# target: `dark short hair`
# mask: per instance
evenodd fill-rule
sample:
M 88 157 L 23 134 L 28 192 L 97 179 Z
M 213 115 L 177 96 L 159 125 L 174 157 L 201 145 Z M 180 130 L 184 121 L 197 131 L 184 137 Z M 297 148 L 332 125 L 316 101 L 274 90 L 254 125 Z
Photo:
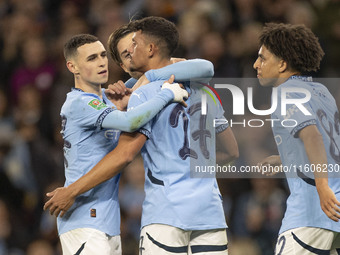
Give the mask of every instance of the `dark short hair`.
M 120 58 L 120 54 L 118 51 L 117 46 L 120 40 L 128 34 L 133 32 L 135 31 L 131 29 L 131 25 L 129 24 L 127 24 L 122 26 L 113 32 L 110 36 L 108 40 L 108 47 L 109 53 L 114 61 L 118 64 L 118 65 L 122 63 L 121 56 Z
M 95 36 L 88 34 L 79 34 L 72 37 L 65 43 L 64 48 L 64 56 L 67 61 L 70 57 L 71 57 L 76 55 L 77 51 L 77 49 L 84 44 L 93 43 L 100 40 Z
M 266 23 L 260 36 L 260 46 L 264 45 L 270 52 L 287 62 L 289 69 L 302 73 L 306 73 L 316 71 L 320 68 L 320 63 L 324 53 L 319 43 L 318 39 L 311 30 L 303 25 L 280 24 L 274 23 Z
M 130 23 L 129 26 L 132 30 L 137 31 L 141 31 L 145 35 L 151 38 L 156 45 L 160 48 L 160 52 L 163 56 L 167 57 L 171 57 L 178 46 L 179 40 L 179 34 L 175 25 L 175 24 L 161 17 L 150 16 Z

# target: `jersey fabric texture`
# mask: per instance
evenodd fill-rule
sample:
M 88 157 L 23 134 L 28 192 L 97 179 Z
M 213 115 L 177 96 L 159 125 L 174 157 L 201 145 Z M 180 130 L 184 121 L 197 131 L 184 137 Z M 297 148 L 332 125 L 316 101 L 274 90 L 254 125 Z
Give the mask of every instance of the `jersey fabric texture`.
M 180 61 L 162 68 L 158 69 L 154 69 L 150 70 L 145 73 L 146 78 L 150 81 L 163 80 L 169 79 L 173 73 L 176 81 L 187 81 L 191 79 L 194 80 L 198 80 L 198 78 L 200 82 L 208 82 L 213 77 L 214 73 L 214 68 L 213 64 L 209 61 L 201 59 L 191 59 L 193 60 Z
M 335 255 L 339 254 L 340 240 L 340 233 L 333 232 L 325 229 L 309 227 L 299 227 L 282 233 L 279 237 L 275 249 L 275 255 L 287 255 L 322 254 Z
M 114 236 L 110 236 L 96 229 L 90 228 L 78 228 L 60 235 L 60 240 L 62 248 L 63 255 L 74 255 L 78 254 L 85 255 L 91 255 L 95 254 L 106 255 L 122 255 L 121 246 L 121 240 L 120 235 Z
M 277 108 L 272 115 L 272 119 L 277 119 L 281 121 L 273 121 L 273 132 L 283 166 L 286 171 L 287 181 L 289 186 L 290 192 L 287 202 L 287 207 L 280 231 L 282 233 L 290 229 L 301 227 L 311 227 L 322 228 L 338 232 L 340 232 L 340 224 L 328 218 L 321 208 L 318 195 L 315 184 L 313 172 L 310 169 L 314 166 L 311 166 L 305 150 L 303 142 L 298 137 L 298 132 L 309 125 L 316 125 L 322 136 L 327 155 L 328 165 L 329 186 L 335 194 L 338 200 L 340 200 L 340 185 L 339 172 L 335 172 L 336 165 L 340 163 L 339 113 L 336 104 L 335 100 L 326 87 L 320 83 L 312 82 L 311 77 L 293 76 L 278 87 L 278 103 Z M 310 100 L 302 105 L 309 111 L 310 115 L 304 114 L 296 104 L 287 104 L 285 115 L 281 115 L 281 97 L 282 91 L 284 96 L 289 99 L 304 99 L 308 91 L 311 96 Z M 284 127 L 281 122 L 285 120 L 289 120 Z M 302 92 L 295 92 L 302 88 Z
M 116 147 L 120 133 L 120 131 L 115 129 L 103 129 L 102 124 L 106 116 L 110 114 L 115 109 L 111 109 L 113 105 L 107 98 L 102 88 L 103 101 L 96 94 L 86 93 L 78 89 L 73 89 L 68 95 L 61 111 L 62 123 L 62 133 L 64 140 L 65 170 L 65 175 L 66 179 L 65 186 L 67 186 L 74 182 L 95 166 L 105 155 Z M 87 192 L 77 197 L 75 203 L 64 216 L 63 218 L 58 218 L 58 230 L 59 234 L 78 228 L 83 228 L 87 227 L 97 229 L 109 235 L 118 235 L 120 232 L 120 217 L 118 199 L 118 190 L 119 174 L 117 176 L 101 184 Z M 174 70 L 177 77 L 181 79 L 187 79 L 189 74 L 185 71 L 188 66 L 196 65 L 196 69 L 195 78 L 213 75 L 213 68 L 211 62 L 204 60 L 193 60 L 174 65 L 180 67 L 175 69 L 170 65 L 158 70 L 151 70 L 148 72 L 150 81 L 170 77 Z M 153 94 L 152 100 L 155 104 L 145 108 L 140 108 L 135 115 L 144 112 L 148 112 L 148 108 L 152 112 L 157 111 L 163 107 L 172 97 L 172 92 L 163 89 L 162 94 Z M 119 126 L 129 129 L 129 121 L 133 116 L 126 117 L 125 114 L 120 121 Z M 131 78 L 128 83 L 128 87 L 132 87 L 136 80 Z M 108 123 L 113 125 L 112 118 Z
M 190 79 L 200 79 L 200 81 L 206 79 L 206 83 L 213 77 L 214 73 L 214 68 L 213 64 L 209 61 L 202 59 L 191 59 L 193 60 L 180 61 L 170 65 L 157 69 L 151 69 L 145 73 L 146 78 L 151 82 L 158 80 L 168 80 L 173 73 L 176 81 L 187 81 Z M 125 86 L 129 88 L 133 87 L 138 80 L 131 78 L 125 82 Z
M 142 149 L 142 155 L 144 160 L 145 178 L 145 200 L 143 204 L 142 227 L 154 223 L 170 225 L 185 230 L 202 230 L 226 228 L 225 218 L 222 204 L 222 200 L 217 183 L 216 178 L 191 178 L 192 157 L 202 160 L 203 154 L 199 147 L 192 144 L 194 142 L 200 144 L 201 140 L 194 137 L 192 132 L 201 127 L 200 119 L 209 117 L 209 124 L 213 122 L 210 118 L 224 118 L 221 105 L 209 108 L 210 112 L 205 116 L 201 115 L 200 106 L 201 90 L 192 87 L 190 93 L 190 98 L 186 101 L 189 107 L 185 108 L 179 104 L 170 104 L 166 107 L 153 119 L 138 131 L 146 135 L 148 139 Z M 129 110 L 148 100 L 160 91 L 163 81 L 156 81 L 140 88 L 133 93 L 129 101 Z M 207 165 L 216 161 L 209 157 L 205 160 Z M 227 128 L 227 124 L 217 128 L 220 132 Z M 195 154 L 191 153 L 191 148 L 195 148 Z M 191 127 L 196 128 L 191 131 Z
M 107 114 L 115 110 L 106 104 L 112 104 L 106 101 L 102 101 L 97 95 L 84 92 L 78 89 L 73 89 L 67 96 L 66 100 L 61 110 L 62 126 L 62 135 L 64 139 L 65 173 L 66 180 L 65 187 L 74 182 L 89 171 L 93 167 L 109 152 L 116 146 L 121 131 L 112 129 L 101 129 L 101 123 Z M 58 230 L 59 234 L 78 228 L 93 228 L 101 231 L 111 236 L 120 235 L 120 213 L 118 199 L 118 185 L 120 174 L 81 195 L 76 198 L 75 202 L 66 214 L 62 218 L 58 217 Z

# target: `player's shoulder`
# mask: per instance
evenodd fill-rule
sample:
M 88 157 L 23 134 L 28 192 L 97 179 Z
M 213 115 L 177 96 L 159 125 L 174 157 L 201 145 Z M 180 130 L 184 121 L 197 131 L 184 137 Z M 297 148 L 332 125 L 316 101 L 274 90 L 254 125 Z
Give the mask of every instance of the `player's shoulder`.
M 294 79 L 290 79 L 288 80 L 279 86 L 277 88 L 278 93 L 278 97 L 281 98 L 283 93 L 286 97 L 288 93 L 288 95 L 296 97 L 296 98 L 301 97 L 305 97 L 306 95 L 306 93 L 310 93 L 313 90 L 314 82 L 309 82 L 302 80 Z
M 305 82 L 302 81 L 297 79 L 289 79 L 283 83 L 279 86 L 278 87 L 279 91 L 280 90 L 284 88 L 296 87 L 300 87 L 305 85 Z
M 65 102 L 63 106 L 64 110 L 69 109 L 74 113 L 85 110 L 89 108 L 91 109 L 92 108 L 96 110 L 99 110 L 108 106 L 104 103 L 102 101 L 99 97 L 94 94 L 90 93 L 87 93 L 80 90 L 73 89 L 72 91 L 67 94 L 67 97 Z
M 140 87 L 132 93 L 132 95 L 136 95 L 138 96 L 142 95 L 146 97 L 152 96 L 153 95 L 157 93 L 161 90 L 161 87 L 164 82 L 164 80 L 158 80 L 160 81 L 155 81 L 151 82 L 146 85 Z

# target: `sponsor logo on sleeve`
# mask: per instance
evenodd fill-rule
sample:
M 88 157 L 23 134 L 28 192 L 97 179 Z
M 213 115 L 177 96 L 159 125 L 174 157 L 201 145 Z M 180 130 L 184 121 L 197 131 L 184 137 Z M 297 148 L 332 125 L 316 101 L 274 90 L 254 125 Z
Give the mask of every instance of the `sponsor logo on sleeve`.
M 105 104 L 99 100 L 98 99 L 95 99 L 91 100 L 88 104 L 88 105 L 97 110 L 100 110 L 107 107 L 106 104 Z

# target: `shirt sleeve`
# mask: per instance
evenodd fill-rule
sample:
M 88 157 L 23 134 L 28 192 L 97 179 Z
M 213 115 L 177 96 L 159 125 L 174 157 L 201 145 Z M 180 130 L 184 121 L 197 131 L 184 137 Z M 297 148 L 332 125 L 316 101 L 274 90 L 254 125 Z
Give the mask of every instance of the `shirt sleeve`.
M 136 79 L 132 78 L 131 78 L 125 82 L 125 86 L 128 88 L 132 88 L 135 84 L 137 81 Z
M 149 100 L 147 100 L 141 91 L 133 92 L 129 101 L 128 111 L 124 112 L 116 110 L 111 112 L 105 116 L 102 122 L 102 128 L 113 128 L 128 132 L 132 132 L 138 129 L 143 126 L 147 123 L 172 100 L 174 96 L 172 92 L 167 89 L 163 89 L 155 96 Z
M 133 92 L 130 98 L 128 105 L 128 111 L 135 109 L 144 103 L 148 101 L 148 100 L 145 94 L 140 90 L 136 90 L 138 91 Z M 141 128 L 137 131 L 143 134 L 148 138 L 150 138 L 152 122 L 150 121 L 143 126 L 141 126 Z
M 151 82 L 158 80 L 168 80 L 173 73 L 175 76 L 175 80 L 178 81 L 201 80 L 207 82 L 213 77 L 214 73 L 214 68 L 213 64 L 209 61 L 201 59 L 195 59 L 191 60 L 181 61 L 167 66 L 159 69 L 148 70 L 145 74 L 146 78 Z
M 93 128 L 97 127 L 101 125 L 101 121 L 105 118 L 105 116 L 114 111 L 114 109 L 108 106 L 99 99 L 95 97 L 91 96 L 81 96 L 75 100 L 72 104 L 71 109 L 71 115 L 75 121 L 80 126 L 84 127 Z
M 209 94 L 209 90 L 206 86 L 204 90 L 200 90 L 200 93 L 202 93 L 206 94 L 206 102 L 208 105 L 208 114 L 214 117 L 214 125 L 215 131 L 216 133 L 220 133 L 229 127 L 229 124 L 227 120 L 224 115 L 225 112 L 223 108 L 219 98 L 218 99 L 214 92 L 212 91 L 211 90 Z M 199 97 L 201 97 L 201 94 L 199 94 Z M 207 93 L 208 94 L 210 95 L 208 97 Z
M 281 102 L 282 98 L 279 92 L 278 99 L 279 97 L 277 108 L 275 112 L 275 117 L 281 121 L 281 122 L 285 121 L 286 123 L 285 127 L 293 137 L 298 138 L 298 133 L 304 128 L 310 125 L 316 125 L 316 118 L 315 114 L 310 105 L 310 100 L 308 103 L 304 103 L 303 105 L 311 115 L 308 115 L 301 111 L 301 109 L 294 104 L 287 104 L 285 112 L 282 112 L 282 106 Z M 287 94 L 287 98 L 292 99 L 299 99 L 305 96 L 301 93 L 291 92 Z
M 222 106 L 218 100 L 217 101 L 217 113 L 215 119 L 215 123 L 219 123 L 215 126 L 215 131 L 216 133 L 220 133 L 222 132 L 229 127 L 229 124 L 227 120 L 224 115 L 224 110 Z M 219 121 L 216 121 L 217 120 Z

